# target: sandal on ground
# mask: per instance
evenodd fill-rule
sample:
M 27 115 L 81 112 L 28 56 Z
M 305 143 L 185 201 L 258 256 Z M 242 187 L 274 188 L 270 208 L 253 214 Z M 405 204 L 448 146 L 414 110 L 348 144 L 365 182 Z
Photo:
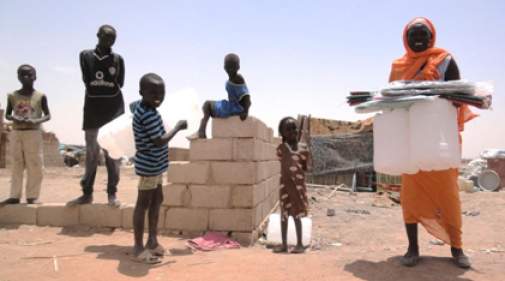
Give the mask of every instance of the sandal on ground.
M 139 263 L 150 264 L 156 264 L 161 262 L 161 260 L 157 257 L 152 255 L 148 250 L 143 250 L 139 255 L 135 256 L 132 257 L 132 260 Z
M 158 246 L 152 249 L 148 249 L 148 250 L 152 255 L 157 256 L 164 256 L 166 252 L 165 248 L 158 244 Z
M 418 264 L 419 260 L 419 256 L 415 255 L 406 255 L 400 258 L 402 259 L 400 260 L 402 265 L 408 267 L 412 267 Z
M 461 256 L 453 257 L 453 262 L 459 267 L 465 269 L 467 269 L 471 267 L 471 263 L 469 259 L 466 255 L 459 255 Z

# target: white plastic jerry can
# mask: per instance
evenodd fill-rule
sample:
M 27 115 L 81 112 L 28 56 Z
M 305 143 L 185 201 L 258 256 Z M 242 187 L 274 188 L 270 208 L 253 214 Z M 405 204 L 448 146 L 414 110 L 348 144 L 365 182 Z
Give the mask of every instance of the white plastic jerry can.
M 403 173 L 412 173 L 416 172 L 415 167 L 411 165 L 410 153 L 409 149 L 410 139 L 409 113 L 407 109 L 399 108 L 385 111 L 381 114 L 377 114 L 374 118 L 373 127 L 374 149 L 374 169 L 378 172 L 390 175 L 400 175 Z
M 459 167 L 461 162 L 461 150 L 459 142 L 457 120 L 457 110 L 451 102 L 441 98 L 437 98 L 431 101 L 423 103 L 417 103 L 410 107 L 410 148 L 411 158 L 418 169 L 423 171 L 440 170 Z
M 282 244 L 281 229 L 281 219 L 280 214 L 274 213 L 269 216 L 269 220 L 267 234 L 267 242 L 274 244 Z M 312 221 L 309 217 L 305 217 L 301 219 L 302 225 L 302 242 L 305 247 L 311 244 Z M 289 216 L 288 225 L 288 230 L 287 241 L 289 245 L 296 245 L 297 239 L 295 227 L 293 218 Z

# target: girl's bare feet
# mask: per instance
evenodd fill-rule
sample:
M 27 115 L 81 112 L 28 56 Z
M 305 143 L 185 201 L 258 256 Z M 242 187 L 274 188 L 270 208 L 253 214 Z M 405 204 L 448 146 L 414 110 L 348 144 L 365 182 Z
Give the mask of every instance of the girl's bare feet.
M 294 249 L 290 252 L 295 254 L 304 253 L 305 251 L 305 247 L 302 245 L 296 245 Z
M 280 245 L 282 246 L 278 246 L 273 249 L 273 252 L 276 253 L 286 253 L 288 252 L 288 248 L 287 245 Z

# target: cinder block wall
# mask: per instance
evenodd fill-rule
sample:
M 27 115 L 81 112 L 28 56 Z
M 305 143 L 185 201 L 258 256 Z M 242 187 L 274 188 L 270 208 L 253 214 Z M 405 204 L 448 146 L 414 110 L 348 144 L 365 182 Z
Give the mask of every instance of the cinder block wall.
M 276 156 L 276 147 L 279 142 L 272 137 L 273 131 L 262 122 L 254 117 L 249 117 L 245 122 L 238 118 L 214 119 L 212 126 L 212 139 L 201 139 L 192 141 L 190 145 L 189 161 L 179 162 L 172 162 L 167 173 L 168 182 L 163 186 L 164 200 L 160 213 L 159 229 L 194 236 L 200 235 L 207 231 L 215 231 L 229 234 L 243 245 L 250 245 L 256 241 L 264 228 L 267 217 L 277 205 L 280 174 L 280 164 Z M 23 204 L 6 206 L 0 209 L 0 224 L 34 224 L 42 226 L 57 226 L 86 225 L 96 227 L 113 227 L 132 228 L 133 204 L 127 204 L 116 209 L 105 204 L 89 204 L 76 207 L 66 207 L 64 203 L 52 204 L 30 205 Z
M 236 117 L 225 119 L 213 119 L 212 126 L 212 134 L 213 138 L 192 140 L 190 146 L 189 161 L 183 162 L 171 162 L 167 175 L 168 183 L 164 187 L 165 229 L 186 232 L 216 231 L 229 233 L 242 244 L 250 244 L 255 241 L 262 230 L 262 224 L 277 204 L 280 173 L 280 164 L 276 156 L 276 148 L 273 137 L 273 130 L 269 128 L 261 121 L 253 117 L 249 117 L 245 122 Z
M 50 132 L 43 132 L 42 139 L 43 137 L 43 158 L 45 167 L 63 167 L 64 165 L 63 158 L 59 151 L 59 141 L 55 134 Z M 11 164 L 11 156 L 9 152 L 9 131 L 5 135 L 5 145 L 3 141 L 0 144 L 0 160 L 5 158 L 5 164 L 4 168 L 9 168 Z M 5 151 L 2 151 L 2 144 L 4 147 Z

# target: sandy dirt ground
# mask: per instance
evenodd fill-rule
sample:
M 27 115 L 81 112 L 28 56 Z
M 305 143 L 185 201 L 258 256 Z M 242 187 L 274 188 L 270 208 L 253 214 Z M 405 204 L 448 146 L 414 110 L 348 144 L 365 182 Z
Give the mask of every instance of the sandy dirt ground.
M 385 281 L 395 280 L 416 281 L 425 280 L 436 281 L 505 280 L 505 192 L 461 194 L 464 217 L 463 238 L 466 252 L 472 258 L 473 266 L 472 270 L 463 270 L 454 266 L 449 258 L 449 246 L 437 244 L 423 229 L 420 233 L 421 262 L 414 268 L 405 268 L 400 265 L 399 258 L 404 252 L 407 244 L 402 222 L 400 205 L 390 205 L 388 200 L 377 200 L 376 194 L 366 193 L 351 195 L 345 192 L 333 192 L 327 188 L 309 189 L 313 224 L 312 247 L 304 254 L 274 254 L 262 244 L 236 250 L 222 250 L 211 252 L 181 253 L 165 256 L 162 263 L 152 266 L 135 263 L 131 259 L 132 232 L 116 229 L 95 229 L 84 227 L 65 228 L 7 225 L 0 226 L 0 281 L 33 280 L 242 280 L 350 280 Z M 45 202 L 64 202 L 80 194 L 78 182 L 83 169 L 58 168 L 46 170 L 41 199 Z M 129 203 L 134 203 L 136 178 L 131 169 L 123 169 L 119 197 Z M 167 249 L 180 250 L 185 249 L 186 238 L 162 235 L 160 241 Z M 105 203 L 105 170 L 99 169 L 95 201 Z M 0 198 L 7 196 L 9 187 L 9 170 L 0 170 Z M 327 216 L 327 208 L 335 209 L 335 216 Z

